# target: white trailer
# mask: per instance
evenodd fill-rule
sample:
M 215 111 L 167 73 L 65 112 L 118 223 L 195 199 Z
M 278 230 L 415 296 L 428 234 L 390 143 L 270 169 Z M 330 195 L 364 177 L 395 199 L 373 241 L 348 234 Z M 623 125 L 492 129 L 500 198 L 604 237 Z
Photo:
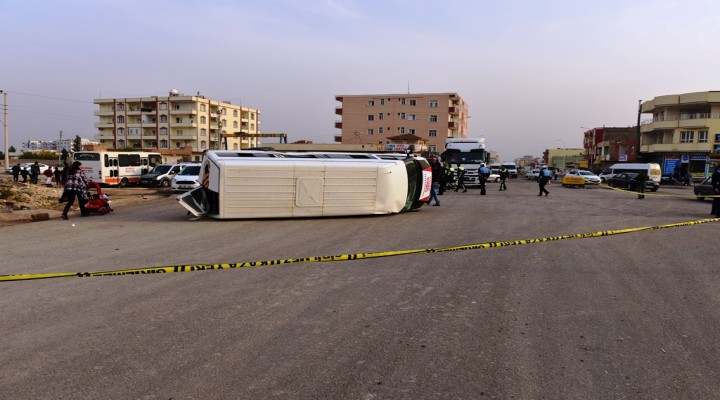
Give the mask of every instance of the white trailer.
M 201 166 L 200 187 L 178 197 L 179 203 L 197 217 L 205 215 L 219 219 L 246 219 L 393 214 L 418 208 L 429 201 L 432 172 L 426 159 L 409 157 L 403 160 L 324 158 L 307 158 L 271 152 L 234 151 L 208 151 Z

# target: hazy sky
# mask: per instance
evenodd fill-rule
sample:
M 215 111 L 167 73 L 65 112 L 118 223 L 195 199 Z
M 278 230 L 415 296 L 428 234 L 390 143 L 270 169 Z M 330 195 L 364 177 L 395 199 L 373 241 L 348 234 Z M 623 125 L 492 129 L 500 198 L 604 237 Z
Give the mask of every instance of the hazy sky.
M 485 136 L 489 148 L 506 160 L 526 155 L 540 156 L 545 148 L 582 147 L 582 127 L 635 126 L 639 101 L 662 95 L 720 89 L 720 0 L 655 1 L 511 0 L 498 1 L 352 0 L 216 0 L 209 2 L 178 0 L 45 0 L 0 0 L 0 88 L 8 93 L 10 144 L 20 149 L 21 141 L 56 139 L 61 129 L 66 137 L 95 137 L 94 98 L 164 96 L 172 89 L 260 109 L 262 132 L 288 132 L 290 141 L 301 140 L 329 143 L 341 132 L 335 128 L 335 95 L 411 92 L 458 92 L 468 103 L 470 136 Z

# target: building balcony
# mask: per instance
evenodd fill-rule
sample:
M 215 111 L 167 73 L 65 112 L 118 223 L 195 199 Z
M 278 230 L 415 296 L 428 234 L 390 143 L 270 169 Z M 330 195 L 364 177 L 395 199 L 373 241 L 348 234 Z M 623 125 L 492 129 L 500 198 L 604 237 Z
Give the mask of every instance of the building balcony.
M 342 107 L 336 107 L 335 110 L 335 114 L 338 115 L 342 116 L 343 114 L 342 115 L 343 110 Z
M 112 122 L 96 122 L 98 123 L 94 123 L 94 127 L 97 128 L 112 128 L 114 127 L 114 123 Z
M 169 135 L 171 140 L 179 140 L 194 141 L 198 139 L 198 135 L 190 135 L 184 134 L 180 135 L 176 134 Z
M 448 109 L 449 114 L 452 115 L 457 115 L 461 112 L 460 111 L 459 107 L 454 106 L 450 106 Z
M 114 111 L 112 110 L 98 110 L 93 113 L 94 116 L 107 116 L 111 117 L 114 116 Z
M 179 127 L 186 128 L 197 128 L 198 126 L 197 122 L 193 121 L 189 121 L 185 122 L 175 122 L 171 123 L 171 126 L 174 127 L 181 128 Z
M 176 109 L 170 110 L 170 114 L 176 115 L 181 114 L 185 115 L 189 114 L 192 115 L 196 115 L 197 113 L 197 109 L 193 108 L 179 108 L 181 109 Z
M 454 129 L 452 130 L 459 129 L 459 123 L 455 121 L 448 121 L 448 129 Z
M 662 144 L 640 145 L 640 152 L 651 153 L 655 153 L 664 152 L 671 153 L 675 152 L 680 153 L 696 153 L 711 152 L 714 146 L 710 143 L 670 143 L 666 144 Z
M 335 124 L 335 128 L 338 129 L 342 129 L 342 121 L 336 121 Z

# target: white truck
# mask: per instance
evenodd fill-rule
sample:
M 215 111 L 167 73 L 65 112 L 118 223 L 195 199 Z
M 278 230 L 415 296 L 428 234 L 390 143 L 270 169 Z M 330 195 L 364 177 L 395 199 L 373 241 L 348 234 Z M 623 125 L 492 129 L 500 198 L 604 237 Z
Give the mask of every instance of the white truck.
M 487 153 L 485 147 L 485 138 L 448 138 L 446 144 L 446 149 L 441 156 L 443 162 L 452 164 L 455 168 L 460 163 L 466 170 L 464 181 L 467 186 L 476 186 L 480 184 L 478 170 L 481 164 L 487 162 Z

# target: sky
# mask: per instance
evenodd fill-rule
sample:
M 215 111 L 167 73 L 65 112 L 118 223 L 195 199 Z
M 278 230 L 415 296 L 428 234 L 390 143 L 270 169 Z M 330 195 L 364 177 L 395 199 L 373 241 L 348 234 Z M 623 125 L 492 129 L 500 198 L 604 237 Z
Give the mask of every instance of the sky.
M 720 0 L 611 0 L 595 1 L 573 0 L 443 0 L 215 0 L 211 2 L 180 0 L 0 0 L 0 89 L 7 93 L 9 144 L 19 149 L 26 140 L 56 140 L 59 136 L 95 138 L 94 98 L 164 96 L 174 89 L 261 110 L 261 132 L 288 132 L 289 141 L 311 140 L 317 143 L 331 143 L 340 130 L 334 128 L 337 95 L 457 92 L 469 106 L 469 136 L 485 136 L 487 147 L 505 159 L 540 155 L 547 148 L 582 148 L 583 131 L 596 127 L 626 127 L 637 125 L 638 101 L 671 94 L 720 90 L 720 42 Z

